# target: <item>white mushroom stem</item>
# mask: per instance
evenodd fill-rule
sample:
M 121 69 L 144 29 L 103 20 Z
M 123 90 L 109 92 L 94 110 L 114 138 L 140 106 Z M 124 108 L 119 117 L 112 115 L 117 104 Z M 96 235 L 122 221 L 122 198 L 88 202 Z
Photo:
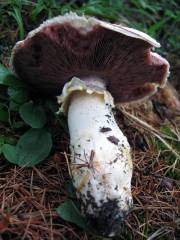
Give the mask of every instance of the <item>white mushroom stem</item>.
M 83 87 L 79 89 L 73 86 L 77 84 L 70 84 L 71 87 L 68 86 L 69 94 L 67 111 L 68 115 L 68 122 L 70 137 L 71 161 L 70 165 L 73 179 L 73 183 L 76 189 L 78 198 L 81 200 L 83 212 L 98 229 L 101 234 L 113 236 L 117 230 L 117 222 L 125 216 L 129 210 L 132 204 L 131 188 L 132 164 L 130 153 L 130 147 L 127 139 L 119 128 L 114 118 L 112 110 L 113 101 L 111 95 L 105 90 L 97 91 L 88 87 L 84 90 L 84 82 Z

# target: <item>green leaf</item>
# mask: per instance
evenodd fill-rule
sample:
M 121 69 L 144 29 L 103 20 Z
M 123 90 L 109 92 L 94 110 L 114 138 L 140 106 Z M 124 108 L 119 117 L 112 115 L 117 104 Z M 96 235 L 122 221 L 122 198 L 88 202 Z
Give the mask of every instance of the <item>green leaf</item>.
M 77 198 L 75 189 L 72 183 L 72 181 L 68 181 L 66 182 L 65 183 L 65 188 L 69 198 L 76 199 Z
M 178 140 L 177 137 L 177 135 L 172 131 L 174 130 L 168 127 L 161 127 L 160 129 L 161 133 L 162 133 L 168 136 Z
M 7 143 L 8 144 L 12 144 L 12 145 L 16 143 L 16 140 L 13 138 L 9 136 L 0 135 L 0 146 L 2 146 Z
M 41 105 L 36 105 L 31 101 L 26 103 L 25 103 L 20 107 L 19 112 L 22 119 L 29 125 L 33 128 L 42 128 L 45 124 L 47 122 L 47 118 L 46 113 L 44 109 Z
M 0 65 L 0 84 L 7 86 L 24 86 L 24 84 L 19 81 L 18 80 L 17 78 L 11 71 L 1 64 Z
M 41 5 L 41 3 L 37 3 L 33 9 L 31 13 L 31 17 L 33 21 L 35 21 L 38 15 L 45 9 L 44 5 Z
M 7 77 L 9 77 L 10 74 L 11 76 L 11 72 L 5 67 L 1 64 L 0 65 L 0 84 L 4 84 L 4 80 L 5 81 Z
M 2 146 L 2 151 L 4 155 L 4 156 L 9 162 L 14 163 L 16 162 L 18 158 L 17 151 L 16 147 L 8 144 L 4 144 L 3 148 Z
M 16 140 L 13 138 L 8 136 L 0 135 L 0 155 L 2 153 L 4 145 L 7 144 L 7 145 L 10 144 L 15 144 Z
M 23 166 L 33 166 L 45 159 L 49 154 L 52 147 L 52 141 L 50 133 L 43 129 L 31 129 L 25 133 L 19 140 L 17 144 L 18 155 L 18 165 Z
M 49 133 L 44 129 L 31 129 L 25 133 L 19 140 L 16 146 L 16 147 L 9 145 L 5 144 L 3 148 L 3 152 L 6 159 L 11 162 L 20 166 L 26 167 L 30 167 L 35 165 L 37 164 L 46 158 L 49 154 L 52 147 L 52 141 L 50 133 Z
M 25 103 L 28 99 L 28 92 L 23 88 L 21 88 L 17 89 L 13 87 L 9 87 L 8 90 L 8 95 L 10 96 L 10 100 L 20 104 Z
M 10 11 L 8 12 L 10 16 L 14 16 L 13 17 L 16 21 L 18 26 L 20 38 L 21 40 L 24 39 L 25 32 L 24 29 L 23 21 L 21 13 L 21 9 L 18 9 L 20 8 L 14 6 L 13 9 L 13 11 Z
M 4 142 L 8 144 L 15 145 L 17 142 L 18 141 L 14 138 L 10 136 L 4 136 Z
M 79 211 L 73 202 L 74 201 L 68 200 L 62 204 L 57 208 L 57 212 L 63 220 L 73 223 L 80 227 L 84 229 L 86 229 L 86 223 L 85 218 L 81 215 Z

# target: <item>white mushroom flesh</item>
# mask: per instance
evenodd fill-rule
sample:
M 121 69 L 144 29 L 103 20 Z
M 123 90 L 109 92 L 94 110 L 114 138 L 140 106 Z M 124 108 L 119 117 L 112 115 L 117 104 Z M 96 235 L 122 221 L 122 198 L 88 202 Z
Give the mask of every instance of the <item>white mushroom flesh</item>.
M 76 188 L 77 196 L 81 200 L 82 211 L 88 218 L 100 224 L 108 223 L 111 230 L 107 230 L 109 236 L 113 236 L 116 230 L 113 230 L 117 224 L 115 222 L 123 219 L 132 206 L 131 184 L 132 170 L 132 162 L 130 154 L 130 147 L 126 137 L 119 128 L 112 113 L 113 100 L 109 92 L 104 89 L 102 82 L 96 80 L 93 82 L 97 85 L 92 85 L 92 79 L 87 79 L 87 81 L 82 81 L 74 77 L 73 80 L 65 85 L 62 96 L 59 97 L 59 102 L 64 104 L 61 106 L 66 109 L 68 116 L 68 122 L 70 137 L 71 160 L 70 165 L 74 187 Z M 103 227 L 107 229 L 108 225 Z

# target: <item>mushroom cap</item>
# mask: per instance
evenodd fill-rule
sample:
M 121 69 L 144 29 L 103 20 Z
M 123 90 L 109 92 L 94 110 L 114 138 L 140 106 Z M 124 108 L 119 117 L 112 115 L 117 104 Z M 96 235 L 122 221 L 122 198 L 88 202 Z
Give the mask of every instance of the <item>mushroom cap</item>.
M 28 83 L 35 89 L 50 95 L 60 95 L 64 85 L 75 76 L 83 80 L 88 77 L 102 79 L 104 85 L 114 98 L 115 103 L 125 103 L 138 100 L 150 95 L 156 91 L 158 86 L 162 87 L 165 83 L 169 73 L 169 65 L 167 61 L 156 53 L 150 51 L 155 47 L 160 47 L 160 44 L 146 34 L 137 30 L 122 26 L 101 21 L 92 17 L 79 16 L 74 13 L 68 13 L 63 16 L 59 16 L 45 22 L 38 28 L 30 32 L 25 40 L 18 42 L 13 49 L 12 58 L 12 65 L 15 72 L 20 78 Z

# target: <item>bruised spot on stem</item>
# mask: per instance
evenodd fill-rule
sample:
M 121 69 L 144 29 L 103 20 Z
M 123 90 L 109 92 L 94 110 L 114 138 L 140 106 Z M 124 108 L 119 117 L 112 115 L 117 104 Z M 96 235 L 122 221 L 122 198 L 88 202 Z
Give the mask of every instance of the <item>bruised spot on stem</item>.
M 114 136 L 110 136 L 106 138 L 112 143 L 116 145 L 118 145 L 119 141 L 119 139 Z
M 101 129 L 100 127 L 100 132 L 104 133 L 107 132 L 112 131 L 112 129 L 108 127 L 102 127 Z

